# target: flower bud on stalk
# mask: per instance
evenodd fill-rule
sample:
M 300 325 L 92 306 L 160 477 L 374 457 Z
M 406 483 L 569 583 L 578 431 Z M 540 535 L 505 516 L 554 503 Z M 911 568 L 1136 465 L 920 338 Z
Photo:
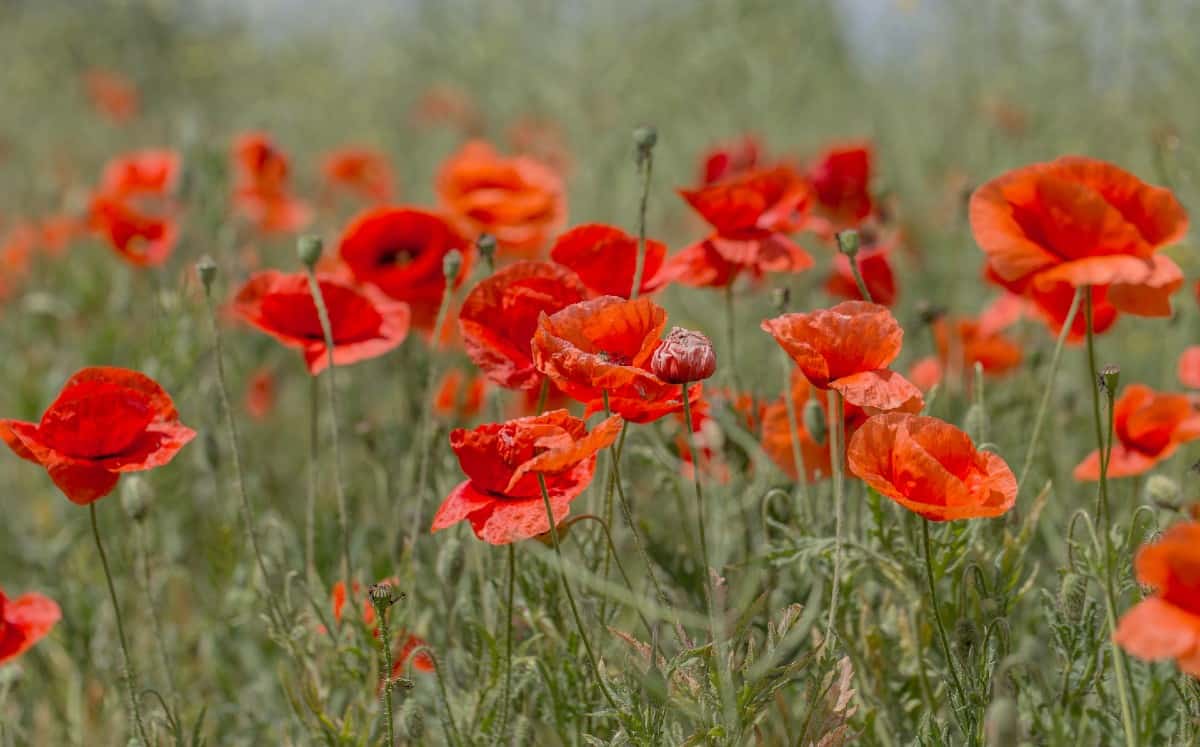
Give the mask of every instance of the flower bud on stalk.
M 802 415 L 802 421 L 804 428 L 819 447 L 824 445 L 828 435 L 828 426 L 825 411 L 817 400 L 811 399 L 805 403 Z
M 452 284 L 457 280 L 463 264 L 463 254 L 458 250 L 451 250 L 443 257 L 443 273 L 447 283 Z
M 651 361 L 651 369 L 654 374 L 667 383 L 682 384 L 701 381 L 712 376 L 716 366 L 715 354 L 710 340 L 701 333 L 675 326 L 656 350 Z
M 300 237 L 297 243 L 297 254 L 305 266 L 310 269 L 314 268 L 319 260 L 323 252 L 323 242 L 320 237 L 313 235 L 305 235 Z

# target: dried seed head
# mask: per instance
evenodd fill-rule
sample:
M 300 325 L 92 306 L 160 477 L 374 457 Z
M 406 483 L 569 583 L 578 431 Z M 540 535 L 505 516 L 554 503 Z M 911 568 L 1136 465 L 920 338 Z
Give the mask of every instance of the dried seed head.
M 636 160 L 639 165 L 649 157 L 657 142 L 657 132 L 655 128 L 651 126 L 641 126 L 636 128 L 633 133 L 633 137 L 636 149 Z
M 323 252 L 323 240 L 318 236 L 309 234 L 301 236 L 297 242 L 297 253 L 300 259 L 305 266 L 310 269 L 314 268 L 319 260 Z
M 377 608 L 385 609 L 389 607 L 399 600 L 403 595 L 397 595 L 393 589 L 391 584 L 383 581 L 382 583 L 369 585 L 368 594 L 371 601 Z
M 448 252 L 443 259 L 443 273 L 447 283 L 452 284 L 457 280 L 463 264 L 463 255 L 459 250 L 455 249 Z
M 1120 374 L 1120 370 L 1119 366 L 1113 365 L 1106 365 L 1100 372 L 1098 378 L 1098 385 L 1103 393 L 1110 399 L 1115 398 L 1119 382 Z
M 805 429 L 816 444 L 821 447 L 825 444 L 828 434 L 828 425 L 825 411 L 817 400 L 811 399 L 805 403 L 802 414 L 802 423 Z
M 700 332 L 674 327 L 656 350 L 651 361 L 651 369 L 654 374 L 664 381 L 675 384 L 681 384 L 701 381 L 712 376 L 716 366 L 715 354 L 710 340 Z

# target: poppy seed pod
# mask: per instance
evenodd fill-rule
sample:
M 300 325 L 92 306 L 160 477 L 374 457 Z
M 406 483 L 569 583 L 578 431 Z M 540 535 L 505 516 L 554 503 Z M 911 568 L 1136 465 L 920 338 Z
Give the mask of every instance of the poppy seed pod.
M 476 247 L 480 255 L 486 262 L 491 263 L 495 254 L 497 246 L 495 237 L 488 233 L 483 233 L 476 239 Z
M 213 259 L 209 256 L 205 254 L 196 264 L 197 271 L 206 292 L 210 290 L 217 272 L 217 267 Z
M 449 283 L 453 283 L 457 279 L 463 264 L 463 257 L 461 252 L 457 250 L 450 250 L 443 258 L 443 275 Z
M 1120 367 L 1115 365 L 1107 365 L 1100 371 L 1098 384 L 1103 392 L 1110 398 L 1115 398 L 1117 389 L 1119 385 L 1120 371 Z
M 320 237 L 313 235 L 304 235 L 299 238 L 297 244 L 297 254 L 306 267 L 313 268 L 319 260 L 323 252 L 323 242 Z
M 690 383 L 705 380 L 713 375 L 716 365 L 715 354 L 710 340 L 702 333 L 678 327 L 674 327 L 654 353 L 651 362 L 651 371 L 663 381 L 674 384 Z
M 840 252 L 853 259 L 858 252 L 861 244 L 858 232 L 852 229 L 847 229 L 836 234 L 837 243 Z
M 634 142 L 638 153 L 639 161 L 646 157 L 650 151 L 654 148 L 657 142 L 657 132 L 655 128 L 651 126 L 640 126 L 635 129 L 633 133 Z

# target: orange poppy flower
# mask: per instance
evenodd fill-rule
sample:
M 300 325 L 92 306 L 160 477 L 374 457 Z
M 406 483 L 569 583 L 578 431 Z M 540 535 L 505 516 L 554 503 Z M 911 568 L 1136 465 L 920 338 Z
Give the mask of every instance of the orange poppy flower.
M 920 358 L 910 366 L 907 377 L 922 393 L 927 394 L 942 381 L 943 371 L 941 362 L 936 354 Z
M 162 149 L 151 149 L 131 153 L 112 159 L 105 167 L 99 184 L 91 199 L 88 222 L 92 231 L 105 238 L 117 254 L 133 265 L 141 267 L 162 265 L 168 258 L 178 238 L 177 207 L 174 196 L 181 173 L 181 158 L 176 151 Z
M 1108 299 L 1117 310 L 1144 316 L 1170 315 L 1169 295 L 1182 286 L 1182 273 L 1172 260 L 1156 251 L 1179 240 L 1187 232 L 1187 214 L 1169 190 L 1149 185 L 1111 164 L 1090 158 L 1071 156 L 1010 171 L 980 187 L 971 197 L 969 215 L 975 238 L 987 256 L 990 267 L 1004 283 L 1028 284 L 1036 291 L 1045 291 L 1063 283 L 1073 288 L 1084 286 L 1108 286 Z
M 829 235 L 839 230 L 856 227 L 873 214 L 874 209 L 870 188 L 873 153 L 870 143 L 862 141 L 833 146 L 819 155 L 808 171 L 808 178 L 815 193 L 815 201 L 813 217 L 809 227 L 816 232 Z
M 620 416 L 609 417 L 588 434 L 586 423 L 562 409 L 541 415 L 480 426 L 472 430 L 457 429 L 451 433 L 450 443 L 468 479 L 456 487 L 441 505 L 433 520 L 432 531 L 436 532 L 468 519 L 477 537 L 492 544 L 508 544 L 548 532 L 550 527 L 537 477 L 544 478 L 555 521 L 560 522 L 568 515 L 571 501 L 585 490 L 594 476 L 597 452 L 614 442 L 622 427 Z
M 856 259 L 859 271 L 871 296 L 871 301 L 886 306 L 891 306 L 895 303 L 897 295 L 896 279 L 890 260 L 893 243 L 889 241 L 865 246 L 859 250 Z M 840 252 L 834 257 L 831 272 L 824 285 L 825 291 L 833 296 L 849 300 L 865 300 L 860 291 L 852 270 L 849 257 Z
M 569 306 L 551 315 L 542 314 L 532 345 L 533 365 L 570 397 L 587 405 L 589 413 L 603 409 L 602 401 L 606 392 L 612 411 L 633 422 L 646 423 L 680 410 L 682 406 L 680 387 L 662 380 L 651 371 L 651 362 L 667 320 L 666 312 L 647 298 L 628 300 L 613 296 L 602 296 Z
M 1001 516 L 1015 504 L 1018 486 L 1012 471 L 1002 458 L 990 452 L 978 451 L 964 431 L 936 418 L 905 413 L 890 413 L 869 418 L 849 440 L 847 458 L 850 471 L 880 493 L 891 498 L 904 507 L 931 521 L 943 521 Z
M 794 439 L 798 438 L 805 469 L 805 481 L 811 484 L 830 477 L 832 464 L 830 442 L 826 436 L 819 444 L 805 427 L 802 415 L 807 402 L 815 396 L 828 424 L 830 415 L 826 391 L 815 390 L 799 370 L 793 369 L 790 379 L 790 391 L 797 420 L 795 434 L 791 429 L 786 402 L 782 397 L 771 403 L 763 410 L 761 440 L 764 451 L 779 468 L 793 480 L 799 479 L 799 472 L 794 457 L 792 445 Z M 868 417 L 862 409 L 847 402 L 844 408 L 844 428 L 848 439 Z
M 1052 284 L 1046 287 L 1039 287 L 1028 278 L 1014 283 L 1005 281 L 988 265 L 985 269 L 985 280 L 1002 288 L 1010 295 L 1022 301 L 1024 305 L 1017 314 L 1011 305 L 1002 309 L 1014 317 L 1024 313 L 1043 322 L 1056 338 L 1061 332 L 1077 289 L 1065 282 Z M 1092 291 L 1093 313 L 1093 333 L 1097 335 L 1106 332 L 1115 324 L 1119 317 L 1118 311 L 1108 299 L 1108 286 L 1093 286 Z M 1087 324 L 1082 301 L 1067 337 L 1068 344 L 1078 344 L 1086 340 Z
M 553 314 L 586 298 L 586 291 L 578 277 L 571 271 L 548 262 L 522 261 L 498 271 L 475 286 L 468 295 L 459 314 L 459 327 L 468 355 L 490 380 L 505 388 L 535 390 L 540 388 L 544 376 L 534 367 L 531 343 L 542 314 Z
M 949 320 L 942 318 L 933 322 L 933 331 L 941 365 L 948 368 L 952 365 L 963 374 L 965 380 L 970 382 L 976 362 L 980 363 L 985 373 L 994 376 L 1005 374 L 1020 365 L 1023 356 L 1020 346 L 997 330 L 990 329 L 982 318 L 978 320 L 964 318 Z
M 561 235 L 552 246 L 549 256 L 553 261 L 574 271 L 592 294 L 630 297 L 638 255 L 638 239 L 613 226 L 598 223 L 578 226 Z M 669 279 L 661 274 L 667 252 L 666 244 L 648 239 L 646 243 L 642 278 L 639 294 L 651 293 L 663 287 Z
M 45 637 L 61 619 L 61 610 L 57 603 L 43 595 L 30 592 L 14 598 L 8 598 L 0 588 L 0 665 L 17 658 Z
M 135 84 L 125 76 L 115 71 L 95 68 L 83 73 L 84 84 L 87 95 L 95 111 L 115 124 L 125 124 L 137 115 L 139 107 L 139 96 Z
M 432 329 L 446 286 L 443 262 L 449 251 L 457 250 L 463 254 L 463 264 L 455 284 L 456 289 L 469 274 L 473 255 L 471 244 L 438 214 L 414 207 L 376 207 L 358 215 L 345 229 L 339 242 L 338 256 L 358 282 L 374 286 L 393 299 L 404 301 L 412 308 L 414 325 L 425 332 Z
M 478 416 L 482 411 L 487 389 L 487 382 L 485 378 L 473 373 L 469 374 L 458 368 L 452 368 L 442 375 L 435 391 L 434 402 L 434 412 L 445 419 L 470 420 Z
M 916 413 L 924 406 L 921 392 L 903 376 L 888 369 L 901 350 L 903 331 L 887 307 L 860 301 L 847 301 L 833 307 L 808 313 L 794 313 L 763 321 L 761 327 L 771 335 L 796 363 L 810 382 L 821 389 L 833 389 L 841 393 L 847 402 L 873 413 L 897 410 Z
M 232 310 L 242 320 L 279 340 L 283 345 L 302 350 L 310 374 L 317 375 L 329 364 L 323 331 L 305 273 L 285 274 L 272 269 L 253 275 L 234 298 Z M 334 346 L 333 357 L 336 365 L 342 366 L 379 356 L 399 346 L 407 336 L 410 318 L 408 305 L 384 297 L 367 289 L 359 289 L 333 276 L 319 275 L 318 282 L 328 313 Z
M 1189 389 L 1200 389 L 1200 346 L 1190 346 L 1184 350 L 1179 359 L 1177 367 L 1177 372 L 1179 380 L 1183 386 Z
M 489 144 L 483 141 L 470 141 L 444 162 L 438 175 L 436 187 L 441 203 L 460 225 L 462 231 L 473 238 L 485 232 L 496 238 L 498 257 L 535 258 L 566 221 L 566 194 L 561 178 L 550 168 L 527 156 L 503 157 Z
M 1139 582 L 1156 590 L 1155 594 L 1140 601 L 1120 619 L 1113 640 L 1134 657 L 1150 660 L 1175 659 L 1181 671 L 1200 678 L 1200 581 L 1196 571 L 1200 566 L 1200 523 L 1189 521 L 1171 526 L 1158 541 L 1145 545 L 1138 551 L 1135 561 L 1135 570 Z
M 387 155 L 380 151 L 358 147 L 346 147 L 327 154 L 322 163 L 322 174 L 329 186 L 335 190 L 342 191 L 370 202 L 383 203 L 392 200 L 395 190 L 395 177 Z
M 756 168 L 759 164 L 762 156 L 763 148 L 758 136 L 752 133 L 747 133 L 737 138 L 716 144 L 702 155 L 699 178 L 700 184 L 706 186 L 739 176 Z
M 1127 387 L 1115 403 L 1113 415 L 1115 441 L 1108 469 L 1108 477 L 1115 478 L 1142 474 L 1172 455 L 1179 445 L 1200 438 L 1200 415 L 1195 411 L 1186 395 L 1161 393 L 1138 383 Z M 1074 478 L 1081 481 L 1097 481 L 1100 476 L 1100 455 L 1097 449 L 1075 467 Z
M 263 233 L 292 233 L 301 229 L 311 220 L 311 208 L 292 194 L 290 182 L 290 166 L 288 158 L 265 133 L 253 132 L 240 135 L 233 144 L 232 162 L 235 179 L 233 205 L 235 212 L 250 221 Z

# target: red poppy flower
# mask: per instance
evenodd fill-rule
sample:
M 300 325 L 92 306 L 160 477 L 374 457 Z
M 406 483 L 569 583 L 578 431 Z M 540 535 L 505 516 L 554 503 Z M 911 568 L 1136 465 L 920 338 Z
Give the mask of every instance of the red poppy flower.
M 395 179 L 393 171 L 387 155 L 380 151 L 364 148 L 346 147 L 327 154 L 322 164 L 322 173 L 326 181 L 333 189 L 343 191 L 368 201 L 379 203 L 384 203 L 393 199 Z
M 1200 438 L 1200 414 L 1196 413 L 1186 395 L 1161 393 L 1139 384 L 1127 386 L 1116 402 L 1113 413 L 1115 441 L 1107 474 L 1111 478 L 1138 475 L 1150 470 L 1155 464 L 1170 457 L 1180 444 Z M 1097 481 L 1100 476 L 1100 455 L 1098 449 L 1090 454 L 1074 470 L 1074 478 L 1081 481 Z
M 533 390 L 540 388 L 543 377 L 534 366 L 531 342 L 542 314 L 552 314 L 586 298 L 586 291 L 579 279 L 573 272 L 548 262 L 522 261 L 498 271 L 475 286 L 467 297 L 459 314 L 459 327 L 468 355 L 490 380 L 506 388 Z
M 551 248 L 550 257 L 553 261 L 577 273 L 585 286 L 595 294 L 630 297 L 638 254 L 638 239 L 615 227 L 603 224 L 586 224 L 574 228 L 561 235 Z M 665 285 L 668 278 L 660 276 L 668 248 L 660 242 L 648 239 L 646 243 L 642 279 L 639 294 L 652 293 Z
M 890 260 L 892 243 L 880 243 L 861 248 L 856 256 L 858 268 L 873 302 L 886 306 L 892 306 L 895 302 L 897 294 L 897 284 Z M 834 258 L 831 272 L 824 285 L 826 292 L 833 296 L 850 300 L 865 300 L 858 287 L 848 256 L 839 252 Z
M 47 255 L 54 258 L 63 257 L 73 241 L 85 231 L 86 227 L 81 220 L 72 215 L 61 214 L 48 216 L 39 223 L 40 239 L 40 246 Z
M 144 267 L 159 266 L 167 261 L 178 239 L 178 227 L 175 218 L 169 215 L 155 215 L 141 212 L 129 201 L 100 194 L 93 198 L 91 205 L 90 222 L 92 229 L 105 238 L 118 255 L 135 266 Z
M 870 183 L 873 155 L 870 143 L 858 142 L 831 147 L 819 156 L 809 170 L 808 177 L 816 196 L 814 214 L 824 220 L 814 222 L 812 227 L 819 232 L 831 234 L 839 230 L 856 227 L 873 213 L 873 203 L 870 191 Z
M 534 366 L 570 397 L 587 405 L 589 413 L 603 409 L 602 401 L 606 392 L 612 411 L 633 422 L 646 423 L 680 410 L 682 406 L 680 387 L 662 380 L 650 371 L 652 355 L 661 343 L 659 338 L 666 324 L 666 312 L 648 299 L 627 300 L 612 296 L 603 296 L 569 306 L 551 315 L 542 314 L 532 345 Z
M 938 356 L 931 355 L 922 358 L 913 363 L 909 369 L 907 378 L 923 393 L 927 394 L 936 386 L 941 383 L 943 376 L 943 368 Z
M 1013 283 L 1003 281 L 989 265 L 985 270 L 985 278 L 990 282 L 1004 289 L 1011 295 L 1025 302 L 1025 312 L 1044 323 L 1052 335 L 1057 337 L 1062 331 L 1076 292 L 1076 288 L 1064 282 L 1041 287 L 1027 279 Z M 1093 333 L 1098 335 L 1110 329 L 1120 317 L 1118 311 L 1109 300 L 1109 287 L 1095 285 L 1092 289 L 1093 317 Z M 1087 324 L 1082 301 L 1067 337 L 1067 343 L 1078 344 L 1086 340 Z M 1004 313 L 1012 313 L 1012 308 L 1006 308 Z
M 1141 584 L 1155 588 L 1156 593 L 1140 601 L 1120 619 L 1113 640 L 1134 657 L 1148 660 L 1175 659 L 1180 669 L 1194 677 L 1200 677 L 1200 577 L 1196 574 L 1200 564 L 1200 522 L 1184 522 L 1170 527 L 1158 541 L 1144 546 L 1138 551 L 1135 562 L 1136 575 Z
M 242 320 L 274 337 L 286 346 L 302 350 L 310 373 L 317 376 L 328 364 L 328 356 L 318 313 L 309 288 L 308 277 L 303 273 L 287 274 L 269 270 L 253 275 L 235 296 L 232 309 Z M 334 364 L 342 366 L 379 356 L 399 346 L 408 334 L 410 313 L 406 304 L 389 300 L 366 289 L 359 289 L 333 276 L 320 275 L 318 282 L 329 316 L 334 344 Z
M 37 232 L 30 224 L 20 223 L 13 226 L 0 243 L 0 301 L 15 291 L 31 271 L 33 258 L 37 244 Z
M 139 107 L 139 97 L 137 88 L 127 77 L 114 71 L 96 68 L 88 71 L 84 74 L 84 84 L 87 95 L 95 111 L 115 124 L 123 124 L 136 117 Z
M 344 229 L 337 253 L 358 282 L 375 286 L 391 298 L 406 302 L 412 309 L 415 326 L 427 332 L 432 329 L 446 286 L 443 264 L 446 254 L 455 249 L 463 254 L 463 263 L 455 288 L 469 275 L 472 255 L 471 246 L 446 220 L 434 213 L 413 207 L 380 207 L 361 213 Z
M 1200 389 L 1200 346 L 1190 346 L 1184 350 L 1179 359 L 1177 369 L 1178 378 L 1182 385 L 1190 389 Z
M 561 409 L 540 415 L 480 426 L 472 430 L 457 429 L 451 433 L 450 443 L 468 479 L 455 488 L 442 504 L 434 518 L 432 531 L 436 532 L 468 519 L 477 537 L 492 544 L 507 544 L 548 532 L 550 527 L 537 477 L 544 477 L 556 524 L 567 516 L 571 501 L 586 489 L 594 475 L 597 452 L 615 440 L 623 425 L 619 416 L 609 417 L 588 434 L 586 423 Z
M 149 195 L 165 196 L 175 193 L 182 173 L 182 158 L 178 152 L 170 149 L 147 149 L 130 153 L 114 158 L 108 162 L 103 170 L 98 190 L 112 196 Z
M 412 663 L 413 668 L 424 673 L 431 673 L 435 671 L 435 665 L 433 657 L 425 650 L 417 651 L 428 646 L 425 640 L 417 636 L 401 632 L 399 637 L 401 641 L 396 647 L 393 659 L 392 679 L 403 676 L 410 658 L 415 654 Z
M 247 383 L 244 401 L 247 412 L 256 420 L 263 420 L 271 413 L 274 408 L 276 397 L 276 382 L 273 370 L 269 367 L 261 367 L 254 372 Z
M 863 408 L 872 413 L 894 411 L 918 412 L 924 404 L 920 391 L 904 377 L 886 368 L 899 356 L 904 332 L 886 307 L 861 301 L 847 301 L 833 307 L 805 314 L 794 313 L 763 321 L 761 327 L 771 335 L 797 364 L 809 381 L 819 388 L 838 390 L 847 402 Z
M 739 176 L 756 168 L 759 164 L 763 149 L 758 137 L 750 132 L 735 139 L 716 144 L 705 153 L 701 160 L 700 183 L 706 186 Z
M 153 380 L 139 372 L 113 367 L 84 368 L 72 376 L 38 423 L 0 419 L 0 437 L 18 457 L 43 465 L 55 483 L 72 502 L 85 506 L 103 497 L 114 489 L 121 473 L 146 470 L 167 464 L 196 434 L 181 423 L 170 396 Z
M 562 228 L 566 219 L 566 195 L 561 179 L 552 169 L 527 156 L 502 157 L 485 141 L 470 141 L 443 164 L 437 179 L 437 190 L 441 203 L 460 223 L 463 231 L 473 237 L 486 232 L 496 238 L 499 257 L 534 258 L 539 254 L 551 236 Z
M 782 397 L 766 406 L 762 415 L 762 445 L 765 452 L 779 468 L 794 480 L 799 478 L 799 471 L 795 461 L 792 445 L 794 438 L 798 437 L 802 458 L 804 462 L 806 482 L 815 483 L 830 476 L 832 463 L 830 445 L 827 434 L 818 444 L 803 423 L 803 412 L 808 401 L 815 397 L 824 414 L 825 420 L 829 424 L 830 413 L 827 392 L 814 389 L 799 370 L 793 369 L 790 379 L 790 391 L 797 419 L 795 436 L 791 430 L 786 401 Z M 847 440 L 868 417 L 862 409 L 848 402 L 843 407 L 843 425 Z
M 15 659 L 44 638 L 61 619 L 61 611 L 57 603 L 42 595 L 30 592 L 10 600 L 0 588 L 0 665 Z
M 1017 482 L 1011 470 L 1001 457 L 989 452 L 976 450 L 969 437 L 961 430 L 936 418 L 905 413 L 890 413 L 869 418 L 849 440 L 847 455 L 850 471 L 880 493 L 891 498 L 904 507 L 932 521 L 943 521 L 1001 516 L 1016 504 Z
M 125 260 L 136 266 L 156 266 L 166 262 L 178 238 L 177 215 L 178 210 L 174 197 L 181 171 L 181 159 L 177 151 L 161 150 L 138 151 L 115 158 L 106 165 L 99 184 L 92 197 L 89 214 L 89 225 L 94 232 L 106 238 L 111 247 Z
M 487 390 L 485 377 L 464 373 L 463 369 L 453 368 L 444 373 L 435 389 L 434 412 L 441 417 L 462 420 L 472 420 L 481 413 Z
M 1108 286 L 1108 299 L 1118 310 L 1145 316 L 1169 316 L 1169 296 L 1182 285 L 1182 273 L 1174 262 L 1156 250 L 1179 240 L 1187 232 L 1187 214 L 1169 190 L 1148 185 L 1114 165 L 1089 158 L 1072 156 L 1011 171 L 977 189 L 970 201 L 970 219 L 974 234 L 995 274 L 1006 283 L 1028 284 L 1040 292 L 1061 284 L 1073 287 Z
M 968 382 L 972 376 L 975 364 L 980 362 L 985 373 L 993 376 L 1005 374 L 1020 365 L 1022 358 L 1022 351 L 1019 345 L 999 332 L 989 329 L 983 321 L 963 318 L 954 320 L 938 319 L 932 324 L 940 362 L 945 369 L 952 367 L 961 372 Z
M 264 233 L 292 233 L 304 227 L 311 218 L 311 210 L 306 203 L 298 199 L 291 193 L 289 159 L 265 133 L 254 132 L 241 135 L 235 141 L 232 153 L 233 170 L 235 175 L 233 205 L 235 212 L 248 220 Z

